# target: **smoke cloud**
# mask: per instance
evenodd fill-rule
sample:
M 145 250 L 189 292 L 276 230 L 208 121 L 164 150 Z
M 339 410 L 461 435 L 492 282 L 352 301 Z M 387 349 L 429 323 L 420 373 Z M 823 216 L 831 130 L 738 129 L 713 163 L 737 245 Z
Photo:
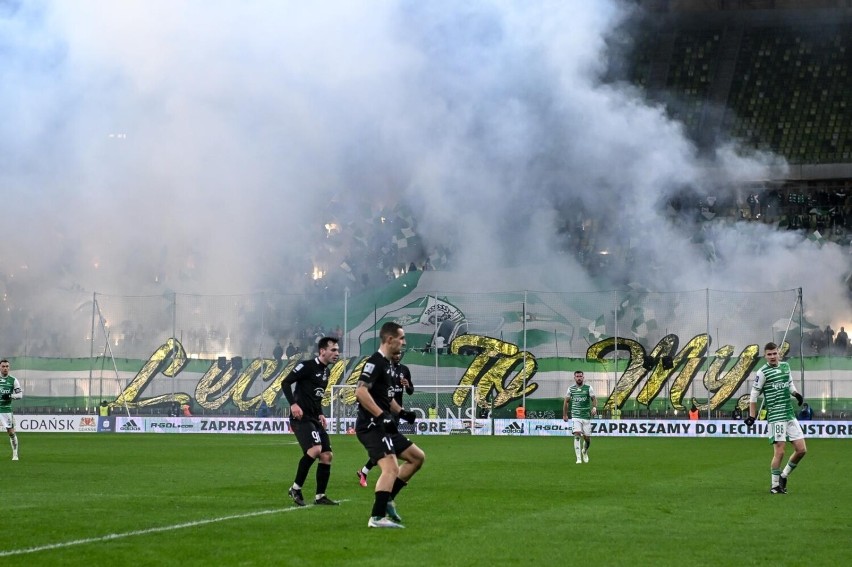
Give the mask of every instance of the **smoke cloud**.
M 618 1 L 458 2 L 343 2 L 339 3 L 80 0 L 76 2 L 3 2 L 0 6 L 0 104 L 5 110 L 0 129 L 0 169 L 5 225 L 0 254 L 8 312 L 20 312 L 7 323 L 50 324 L 26 313 L 68 311 L 67 305 L 84 305 L 94 291 L 110 294 L 237 293 L 264 290 L 302 292 L 307 276 L 327 250 L 325 223 L 333 218 L 357 223 L 366 201 L 376 209 L 402 202 L 412 208 L 425 249 L 449 249 L 456 282 L 474 292 L 494 285 L 475 276 L 483 270 L 523 263 L 548 264 L 548 277 L 502 282 L 513 289 L 585 290 L 637 280 L 650 289 L 785 289 L 802 286 L 817 319 L 830 314 L 845 297 L 846 256 L 834 247 L 818 247 L 761 224 L 713 224 L 697 242 L 694 224 L 683 222 L 668 204 L 687 187 L 694 194 L 727 198 L 740 183 L 783 176 L 785 164 L 775 156 L 747 152 L 731 144 L 700 153 L 678 124 L 629 85 L 602 81 L 611 62 L 606 39 L 632 12 Z M 597 224 L 594 255 L 609 247 L 630 251 L 591 275 L 568 253 L 588 217 Z

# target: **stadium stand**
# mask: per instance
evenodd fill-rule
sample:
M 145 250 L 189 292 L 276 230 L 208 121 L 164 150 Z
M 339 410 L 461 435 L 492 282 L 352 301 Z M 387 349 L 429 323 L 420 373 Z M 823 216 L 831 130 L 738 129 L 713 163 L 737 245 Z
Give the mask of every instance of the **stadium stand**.
M 700 129 L 702 116 L 717 69 L 721 32 L 716 29 L 687 32 L 678 31 L 673 37 L 673 55 L 665 89 L 679 93 L 680 106 L 678 114 L 681 121 L 692 131 Z
M 852 51 L 852 24 L 836 26 L 810 26 L 797 30 L 776 26 L 751 28 L 745 33 L 729 98 L 731 111 L 726 114 L 725 127 L 732 135 L 784 155 L 790 162 L 829 163 L 850 161 L 850 121 L 846 115 L 846 109 L 852 102 L 852 83 L 848 74 L 849 56 Z
M 823 164 L 852 163 L 852 115 L 847 111 L 852 104 L 852 77 L 849 70 L 852 59 L 852 10 L 719 10 L 709 13 L 671 11 L 639 32 L 629 66 L 631 83 L 648 91 L 649 97 L 664 101 L 671 115 L 682 122 L 697 142 L 717 140 L 719 136 L 735 138 L 750 146 L 778 153 L 794 164 Z M 697 3 L 706 7 L 712 3 Z

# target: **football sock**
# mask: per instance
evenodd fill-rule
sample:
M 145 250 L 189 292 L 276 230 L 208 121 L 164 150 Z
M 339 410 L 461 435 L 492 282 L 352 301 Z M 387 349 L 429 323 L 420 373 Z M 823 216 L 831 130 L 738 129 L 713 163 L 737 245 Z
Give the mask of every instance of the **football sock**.
M 329 483 L 331 464 L 318 463 L 317 468 L 316 475 L 317 495 L 324 494 Z
M 370 460 L 362 467 L 361 472 L 366 475 L 367 475 L 371 469 L 375 466 L 375 463 L 371 460 Z
M 797 464 L 790 461 L 788 461 L 788 462 L 781 474 L 781 476 L 786 477 L 784 478 L 788 477 L 791 472 L 796 468 Z
M 574 447 L 576 456 L 578 459 L 581 458 L 581 437 L 575 435 L 574 440 Z
M 407 486 L 407 482 L 406 482 L 398 478 L 396 478 L 391 493 L 390 500 L 394 500 L 400 491 L 406 486 Z
M 294 489 L 297 485 L 299 489 L 303 486 L 307 478 L 310 469 L 315 459 L 306 454 L 305 453 L 299 462 L 296 477 L 294 483 Z
M 390 498 L 390 492 L 384 491 L 377 491 L 375 494 L 375 499 L 374 504 L 371 515 L 374 517 L 385 517 L 387 513 L 387 504 Z
M 591 439 L 590 438 L 586 438 L 585 441 L 585 450 L 587 453 L 590 446 Z
M 781 472 L 779 469 L 771 469 L 771 486 L 774 487 L 779 485 L 779 479 Z
M 18 442 L 16 434 L 14 434 L 10 436 L 10 443 L 13 450 L 13 453 L 17 453 L 18 449 Z

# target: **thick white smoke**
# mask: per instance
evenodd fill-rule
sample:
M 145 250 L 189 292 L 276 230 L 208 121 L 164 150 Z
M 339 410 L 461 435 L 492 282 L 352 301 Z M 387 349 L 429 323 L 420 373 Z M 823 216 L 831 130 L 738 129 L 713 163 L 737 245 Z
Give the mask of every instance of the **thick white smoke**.
M 613 284 L 634 278 L 655 289 L 775 289 L 805 286 L 807 304 L 821 309 L 846 299 L 840 277 L 847 269 L 846 256 L 831 248 L 818 249 L 763 226 L 715 225 L 709 234 L 718 261 L 710 262 L 666 212 L 666 200 L 686 186 L 710 195 L 745 181 L 776 177 L 784 164 L 769 155 L 746 156 L 731 146 L 700 156 L 679 125 L 629 87 L 601 82 L 608 64 L 607 37 L 628 15 L 628 7 L 616 1 L 458 2 L 363 1 L 334 3 L 172 1 L 168 0 L 5 2 L 0 12 L 1 83 L 0 174 L 6 223 L 0 254 L 9 301 L 47 309 L 56 289 L 70 291 L 79 302 L 95 291 L 116 294 L 248 292 L 264 288 L 298 292 L 322 247 L 328 216 L 357 217 L 355 202 L 410 203 L 426 247 L 451 247 L 454 268 L 473 292 L 480 270 L 525 262 L 549 265 L 548 277 L 503 282 L 513 288 L 589 289 L 592 281 L 561 248 L 559 233 L 573 210 L 596 211 L 602 243 L 630 246 L 648 271 L 622 274 L 624 266 L 611 265 Z

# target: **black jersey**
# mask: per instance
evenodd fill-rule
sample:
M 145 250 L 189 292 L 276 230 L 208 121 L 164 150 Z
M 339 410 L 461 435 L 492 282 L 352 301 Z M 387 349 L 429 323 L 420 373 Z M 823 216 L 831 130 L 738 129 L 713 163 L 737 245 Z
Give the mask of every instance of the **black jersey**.
M 401 408 L 403 405 L 403 393 L 405 392 L 409 395 L 413 394 L 414 390 L 413 383 L 411 377 L 411 373 L 408 367 L 403 364 L 393 365 L 394 375 L 394 394 L 393 398 Z M 406 379 L 408 383 L 408 387 L 404 387 L 402 384 L 402 378 Z
M 306 419 L 318 419 L 322 412 L 322 400 L 325 394 L 329 378 L 329 372 L 328 367 L 320 362 L 318 358 L 314 358 L 299 363 L 282 382 L 282 390 L 289 404 L 297 403 L 301 408 Z M 292 387 L 295 383 L 295 393 Z
M 392 364 L 382 353 L 377 351 L 367 361 L 362 369 L 359 381 L 365 382 L 374 401 L 383 412 L 390 412 L 390 403 L 395 394 L 395 386 L 397 382 Z M 358 403 L 358 421 L 369 421 L 373 416 Z

